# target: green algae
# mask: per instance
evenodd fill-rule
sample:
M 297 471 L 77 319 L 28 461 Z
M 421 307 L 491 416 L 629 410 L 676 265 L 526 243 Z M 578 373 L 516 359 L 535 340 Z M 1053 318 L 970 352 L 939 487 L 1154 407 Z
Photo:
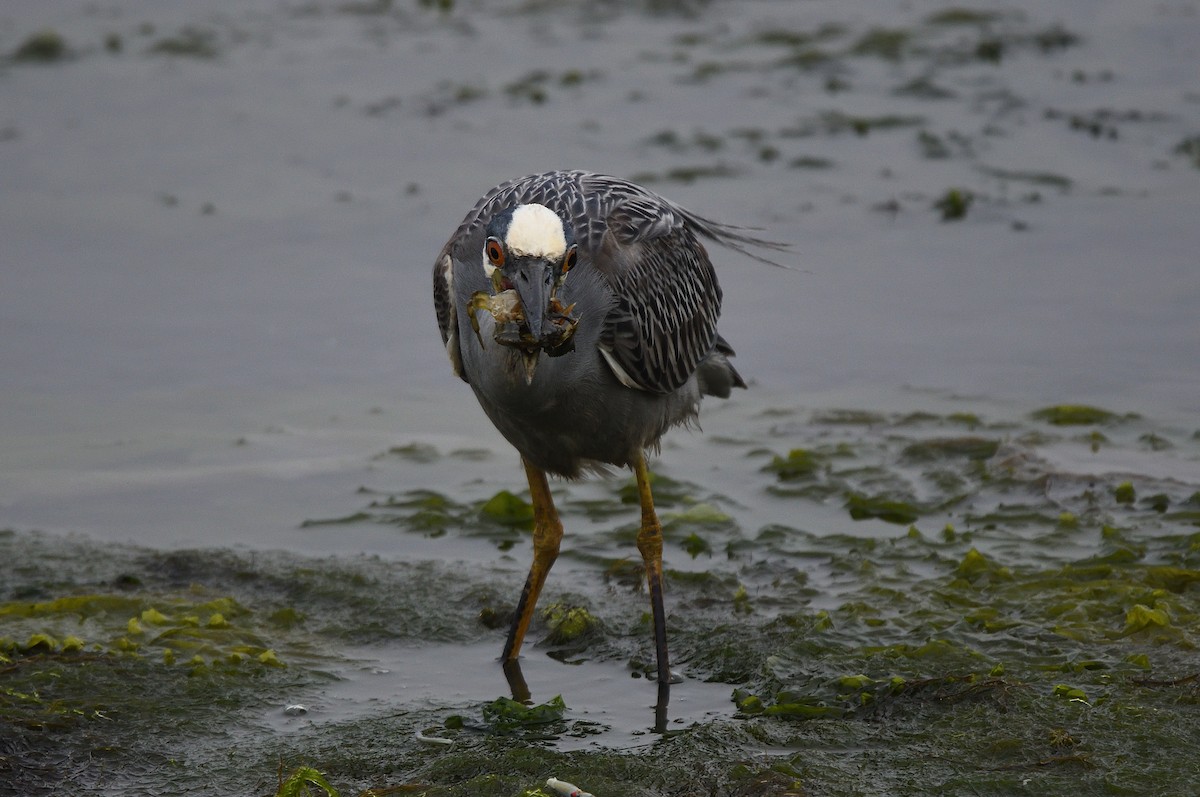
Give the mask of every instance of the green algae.
M 1200 169 L 1200 135 L 1193 135 L 1182 140 L 1173 148 L 1172 153 L 1178 156 L 1188 159 L 1194 168 Z
M 1187 586 L 1173 597 L 1161 597 L 1155 608 L 1135 601 L 1153 593 L 1154 571 L 1138 566 L 1087 572 L 1069 568 L 1056 572 L 1023 571 L 1002 566 L 971 549 L 943 588 L 932 589 L 929 600 L 968 607 L 967 624 L 943 622 L 930 603 L 896 612 L 896 606 L 881 607 L 888 622 L 871 626 L 883 645 L 843 644 L 848 630 L 861 620 L 860 610 L 830 612 L 829 621 L 808 625 L 807 640 L 792 642 L 794 653 L 777 652 L 771 666 L 772 678 L 761 682 L 767 691 L 744 689 L 733 696 L 738 709 L 748 714 L 766 714 L 763 706 L 778 705 L 811 707 L 803 710 L 780 709 L 776 714 L 805 720 L 824 714 L 877 713 L 885 703 L 892 714 L 914 700 L 943 705 L 989 695 L 1011 709 L 1010 700 L 1037 701 L 1037 695 L 1072 699 L 1096 689 L 1104 701 L 1137 700 L 1137 694 L 1120 691 L 1109 673 L 1128 673 L 1149 666 L 1154 655 L 1141 652 L 1149 641 L 1163 662 L 1177 659 L 1169 650 L 1184 652 L 1193 648 L 1191 633 L 1172 633 L 1178 619 L 1195 629 L 1199 597 Z M 1087 659 L 1067 650 L 1071 646 L 1049 641 L 1045 634 L 1058 635 L 1090 647 L 1094 657 Z M 1061 672 L 1095 673 L 1065 688 L 1054 678 Z M 939 635 L 920 645 L 902 639 L 922 636 L 921 626 Z M 810 637 L 829 636 L 818 659 Z M 923 604 L 924 598 L 909 594 L 903 602 Z M 1040 637 L 1045 640 L 1035 648 L 1027 643 Z
M 1113 497 L 1116 502 L 1122 504 L 1133 504 L 1136 498 L 1136 492 L 1132 483 L 1128 481 L 1124 481 L 1113 488 Z
M 276 797 L 306 797 L 312 793 L 309 787 L 314 786 L 320 789 L 329 797 L 338 797 L 338 792 L 328 782 L 322 773 L 311 767 L 299 767 L 286 778 L 282 779 L 276 792 Z
M 424 464 L 437 461 L 440 455 L 436 447 L 426 443 L 415 442 L 404 445 L 391 447 L 386 454 L 401 457 L 410 461 Z
M 968 211 L 975 199 L 974 194 L 968 190 L 957 188 L 950 188 L 938 199 L 933 203 L 933 208 L 939 211 L 944 222 L 961 220 L 966 217 Z
M 1194 651 L 1200 642 L 1200 531 L 1194 513 L 1198 488 L 1185 480 L 1130 473 L 1114 478 L 1059 471 L 1041 454 L 1065 449 L 1077 457 L 1137 454 L 1165 474 L 1197 453 L 1191 434 L 1127 415 L 1104 422 L 1105 444 L 1095 452 L 1089 436 L 1039 418 L 996 419 L 967 406 L 940 412 L 833 410 L 764 412 L 735 439 L 723 442 L 771 504 L 787 508 L 796 524 L 748 525 L 747 510 L 701 484 L 671 477 L 669 458 L 653 476 L 667 543 L 665 582 L 672 663 L 687 674 L 673 696 L 702 681 L 728 686 L 728 711 L 657 737 L 644 748 L 603 750 L 610 726 L 572 713 L 572 692 L 564 689 L 562 714 L 516 700 L 432 696 L 434 704 L 364 705 L 351 716 L 283 737 L 246 730 L 240 740 L 263 793 L 289 781 L 274 773 L 317 771 L 342 794 L 393 788 L 434 795 L 526 794 L 553 776 L 614 794 L 738 793 L 742 788 L 805 789 L 832 794 L 939 793 L 944 787 L 1000 795 L 1031 775 L 1042 790 L 1158 792 L 1188 771 L 1169 751 L 1200 730 Z M 187 767 L 205 767 L 222 783 L 241 782 L 220 755 L 229 724 L 268 704 L 285 705 L 295 684 L 322 683 L 350 646 L 484 641 L 489 659 L 500 648 L 527 560 L 515 554 L 506 573 L 479 566 L 463 576 L 437 565 L 205 552 L 105 551 L 77 542 L 60 552 L 44 537 L 0 533 L 12 570 L 0 622 L 7 662 L 0 666 L 0 713 L 15 721 L 32 761 L 83 748 L 102 731 L 119 741 L 115 766 L 130 766 L 148 751 L 136 738 L 166 710 L 190 717 L 193 736 Z M 564 516 L 566 576 L 556 567 L 524 654 L 607 665 L 640 689 L 653 666 L 642 567 L 634 550 L 637 486 L 628 479 L 554 486 Z M 363 490 L 333 526 L 310 525 L 300 534 L 364 523 L 482 543 L 527 539 L 530 507 L 526 496 L 476 488 L 468 498 L 434 490 Z M 403 468 L 435 467 L 438 460 L 388 456 Z M 1131 767 L 1126 748 L 1133 738 L 1146 767 Z M 844 788 L 868 771 L 873 792 Z M 130 681 L 145 685 L 136 702 L 120 692 Z M 419 732 L 453 741 L 450 748 L 418 741 Z M 1173 447 L 1145 445 L 1147 433 L 1173 441 Z M 206 652 L 199 670 L 186 643 Z M 67 733 L 47 744 L 44 728 Z M 753 757 L 746 750 L 788 751 Z
M 950 158 L 954 151 L 944 138 L 926 130 L 922 130 L 917 133 L 916 141 L 923 157 L 932 160 L 938 160 Z
M 365 508 L 345 515 L 326 518 L 311 518 L 303 521 L 299 527 L 309 529 L 330 526 L 361 524 L 385 524 L 430 537 L 443 536 L 449 529 L 466 529 L 475 535 L 490 538 L 500 547 L 506 549 L 514 544 L 518 533 L 532 528 L 533 508 L 528 500 L 508 490 L 500 490 L 485 499 L 470 502 L 458 501 L 440 492 L 423 489 L 410 490 L 400 493 L 381 495 L 364 487 L 359 493 L 372 497 Z M 405 456 L 411 461 L 425 464 L 434 460 Z
M 599 620 L 584 607 L 570 606 L 560 603 L 556 603 L 542 609 L 543 617 L 550 631 L 546 640 L 547 644 L 559 646 L 566 644 L 574 645 L 582 641 L 586 641 L 585 636 L 597 630 Z
M 66 58 L 68 54 L 68 47 L 63 36 L 56 31 L 48 29 L 33 34 L 26 38 L 11 54 L 11 59 L 15 62 L 38 63 L 52 63 Z
M 793 169 L 814 170 L 826 170 L 834 167 L 835 163 L 830 159 L 817 156 L 799 156 L 788 160 L 788 167 Z
M 793 481 L 813 477 L 823 465 L 819 456 L 807 449 L 793 449 L 785 456 L 774 456 L 771 462 L 762 469 L 778 474 L 780 481 Z
M 877 411 L 858 409 L 835 408 L 814 412 L 812 422 L 816 424 L 858 426 L 875 426 L 887 423 L 890 419 L 888 415 Z
M 484 516 L 496 522 L 506 525 L 525 527 L 532 525 L 533 515 L 533 508 L 531 504 L 518 496 L 506 490 L 502 490 L 482 504 L 479 511 Z
M 954 91 L 936 83 L 928 77 L 922 76 L 913 79 L 893 89 L 892 94 L 902 97 L 909 97 L 926 100 L 945 100 L 954 98 L 958 95 Z M 920 131 L 919 136 L 931 136 L 945 154 L 939 156 L 941 157 L 948 155 L 948 151 L 939 139 L 926 131 Z M 926 152 L 925 157 L 940 157 Z
M 149 47 L 148 52 L 155 55 L 206 60 L 215 59 L 220 53 L 216 31 L 189 26 L 181 29 L 174 35 L 160 39 Z
M 243 622 L 249 612 L 230 597 L 219 597 L 198 602 L 176 595 L 130 597 L 123 595 L 90 594 L 65 597 L 43 602 L 13 602 L 0 604 L 0 620 L 6 632 L 17 636 L 23 628 L 36 629 L 25 642 L 0 636 L 0 655 L 26 655 L 88 651 L 108 655 L 154 656 L 166 664 L 186 666 L 193 675 L 212 669 L 230 670 L 246 666 L 284 666 L 254 624 Z M 59 643 L 58 634 L 67 633 Z
M 867 116 L 848 114 L 841 111 L 829 111 L 821 115 L 819 123 L 824 132 L 835 135 L 845 132 L 852 132 L 859 136 L 866 136 L 874 132 L 883 132 L 919 126 L 925 123 L 925 119 L 919 116 L 892 114 L 873 116 Z
M 1057 426 L 1094 425 L 1102 425 L 1112 423 L 1119 420 L 1120 416 L 1111 411 L 1087 405 L 1062 404 L 1040 409 L 1030 414 L 1032 418 Z
M 927 439 L 911 444 L 904 449 L 903 456 L 914 461 L 929 461 L 945 459 L 964 458 L 975 461 L 988 460 L 996 454 L 1000 446 L 1000 441 L 996 439 L 972 436 L 942 437 Z
M 980 166 L 979 170 L 985 175 L 1006 181 L 1023 182 L 1038 186 L 1053 188 L 1066 192 L 1072 188 L 1074 181 L 1065 176 L 1050 172 L 1040 172 L 1002 169 Z
M 639 172 L 630 178 L 636 182 L 643 183 L 661 183 L 666 182 L 688 184 L 707 179 L 725 179 L 735 177 L 740 173 L 738 168 L 729 164 L 719 162 L 710 164 L 697 164 L 676 167 L 660 172 Z
M 983 26 L 995 21 L 1001 16 L 997 12 L 983 11 L 958 7 L 953 7 L 930 14 L 925 20 L 927 24 L 933 25 L 956 26 Z
M 557 75 L 545 70 L 533 70 L 506 85 L 503 90 L 513 103 L 527 103 L 535 105 L 541 105 L 549 101 L 553 91 L 574 88 L 585 82 L 597 79 L 599 75 L 595 73 L 585 73 L 577 69 L 569 69 Z
M 923 512 L 909 501 L 897 500 L 881 495 L 867 495 L 859 493 L 850 493 L 846 498 L 846 506 L 852 519 L 859 520 L 875 518 L 891 523 L 906 525 L 918 519 Z
M 912 32 L 906 29 L 884 28 L 874 28 L 863 34 L 851 47 L 850 53 L 857 56 L 873 56 L 892 61 L 900 60 L 909 46 L 913 36 Z
M 542 726 L 555 725 L 563 722 L 566 705 L 561 696 L 556 696 L 545 703 L 530 706 L 512 699 L 502 697 L 482 707 L 482 722 L 492 734 L 510 734 L 517 731 L 535 730 L 540 733 L 544 730 Z

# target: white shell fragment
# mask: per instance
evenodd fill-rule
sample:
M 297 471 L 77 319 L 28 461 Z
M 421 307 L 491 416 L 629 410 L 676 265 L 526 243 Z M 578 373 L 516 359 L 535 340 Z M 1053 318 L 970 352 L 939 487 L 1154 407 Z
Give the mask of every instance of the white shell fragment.
M 573 784 L 552 777 L 547 780 L 546 785 L 564 797 L 596 797 L 590 793 L 583 791 Z
M 428 736 L 419 730 L 415 732 L 415 737 L 417 741 L 427 744 L 450 746 L 454 746 L 454 740 L 441 737 Z

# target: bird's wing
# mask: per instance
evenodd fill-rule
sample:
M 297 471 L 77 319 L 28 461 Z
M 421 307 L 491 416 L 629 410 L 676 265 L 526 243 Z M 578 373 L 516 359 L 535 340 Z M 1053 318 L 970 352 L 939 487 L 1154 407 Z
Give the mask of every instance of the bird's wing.
M 630 181 L 601 175 L 576 173 L 586 211 L 584 220 L 576 220 L 576 234 L 582 244 L 589 239 L 597 269 L 606 275 L 615 293 L 615 304 L 605 321 L 599 343 L 606 361 L 622 384 L 656 393 L 668 393 L 684 385 L 699 366 L 714 351 L 724 356 L 733 352 L 715 330 L 723 296 L 712 264 L 700 239 L 711 241 L 765 263 L 780 265 L 750 249 L 786 250 L 786 245 L 749 235 L 744 229 L 716 222 L 698 215 Z M 745 386 L 734 370 L 729 384 Z
M 455 305 L 453 257 L 444 249 L 435 263 L 433 270 L 433 288 L 435 309 L 442 339 L 453 368 L 454 373 L 465 381 L 468 381 L 463 367 L 458 337 L 457 312 Z
M 597 268 L 606 275 L 614 292 L 614 303 L 604 322 L 599 341 L 602 354 L 620 381 L 628 386 L 656 393 L 669 393 L 684 385 L 717 342 L 716 328 L 722 296 L 710 258 L 688 223 L 687 218 L 657 198 L 633 196 L 613 206 L 607 214 L 607 232 L 594 256 Z

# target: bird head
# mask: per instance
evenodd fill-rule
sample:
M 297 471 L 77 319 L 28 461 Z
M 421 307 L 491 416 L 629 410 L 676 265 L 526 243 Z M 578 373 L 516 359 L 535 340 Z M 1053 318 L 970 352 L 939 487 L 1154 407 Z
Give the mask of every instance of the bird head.
M 493 295 L 473 297 L 470 312 L 483 308 L 488 309 L 497 322 L 494 337 L 498 343 L 520 349 L 526 356 L 527 379 L 532 379 L 532 368 L 539 353 L 544 350 L 549 356 L 559 356 L 573 350 L 572 340 L 577 322 L 570 314 L 573 306 L 563 307 L 556 295 L 578 258 L 578 249 L 571 230 L 555 212 L 540 204 L 524 204 L 499 212 L 488 223 L 481 256 L 483 270 L 491 279 Z

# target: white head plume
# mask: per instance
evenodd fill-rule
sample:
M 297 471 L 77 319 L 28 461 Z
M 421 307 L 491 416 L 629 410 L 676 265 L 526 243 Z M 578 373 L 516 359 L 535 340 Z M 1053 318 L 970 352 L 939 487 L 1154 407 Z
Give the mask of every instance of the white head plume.
M 525 204 L 514 209 L 504 242 L 509 251 L 515 255 L 534 256 L 554 260 L 560 259 L 565 253 L 567 246 L 566 237 L 561 218 L 546 206 L 539 204 Z

